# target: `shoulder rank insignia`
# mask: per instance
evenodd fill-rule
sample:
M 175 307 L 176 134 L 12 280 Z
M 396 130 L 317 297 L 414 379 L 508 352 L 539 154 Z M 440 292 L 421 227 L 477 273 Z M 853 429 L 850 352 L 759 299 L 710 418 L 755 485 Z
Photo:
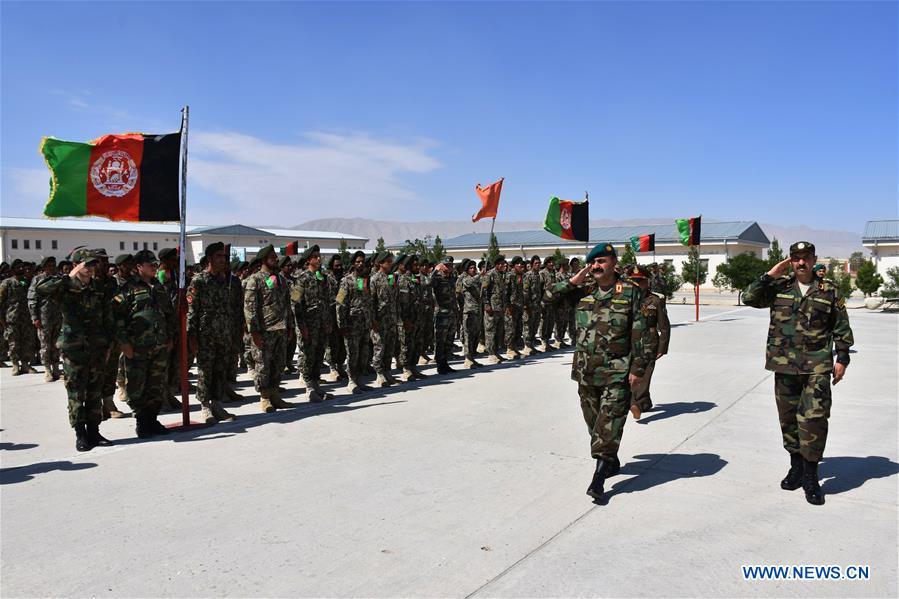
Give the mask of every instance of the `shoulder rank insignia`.
M 621 293 L 623 290 L 623 285 L 621 282 L 617 282 L 615 288 L 615 293 Z

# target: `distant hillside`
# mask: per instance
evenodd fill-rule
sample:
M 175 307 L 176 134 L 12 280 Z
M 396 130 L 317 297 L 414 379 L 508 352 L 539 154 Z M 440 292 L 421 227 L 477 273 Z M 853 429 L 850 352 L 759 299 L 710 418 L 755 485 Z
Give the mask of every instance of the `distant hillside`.
M 388 245 L 401 243 L 407 239 L 423 238 L 428 235 L 439 235 L 445 239 L 472 232 L 490 232 L 490 220 L 484 220 L 474 223 L 467 221 L 418 221 L 408 222 L 353 218 L 328 218 L 308 221 L 292 227 L 300 229 L 343 232 L 369 238 L 368 248 L 373 248 L 378 237 L 383 237 Z M 861 232 L 840 231 L 812 229 L 804 226 L 788 226 L 759 223 L 769 239 L 776 237 L 784 248 L 797 239 L 815 242 L 820 256 L 848 258 L 853 251 L 862 251 Z M 591 227 L 623 225 L 653 224 L 673 221 L 673 216 L 623 220 L 591 220 Z M 513 231 L 542 229 L 543 223 L 535 221 L 497 221 L 496 231 Z M 704 218 L 705 222 L 715 222 L 710 218 Z

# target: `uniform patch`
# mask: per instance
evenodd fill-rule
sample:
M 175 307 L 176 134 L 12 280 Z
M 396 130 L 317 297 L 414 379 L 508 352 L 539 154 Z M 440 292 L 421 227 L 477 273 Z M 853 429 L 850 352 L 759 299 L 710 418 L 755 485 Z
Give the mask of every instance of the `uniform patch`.
M 616 282 L 615 291 L 616 293 L 620 293 L 623 291 L 623 287 L 622 283 L 618 282 L 617 284 Z
M 302 296 L 302 292 L 299 288 L 295 287 L 293 287 L 290 293 L 290 297 L 291 301 L 296 302 L 300 301 L 300 300 Z
M 792 294 L 785 294 L 780 293 L 776 294 L 776 297 L 786 299 L 795 299 L 795 296 Z
M 841 297 L 840 297 L 837 303 L 837 305 L 839 309 L 843 309 L 845 306 L 846 301 L 845 298 Z

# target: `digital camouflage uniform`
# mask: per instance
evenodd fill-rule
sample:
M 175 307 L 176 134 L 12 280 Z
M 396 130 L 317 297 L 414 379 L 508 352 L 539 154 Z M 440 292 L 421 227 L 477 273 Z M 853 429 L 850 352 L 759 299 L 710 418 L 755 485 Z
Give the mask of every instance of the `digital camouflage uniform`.
M 833 369 L 833 352 L 835 348 L 838 362 L 848 365 L 850 348 L 854 343 L 844 299 L 833 282 L 826 279 L 814 279 L 807 293 L 803 297 L 796 276 L 770 277 L 767 273 L 744 290 L 743 301 L 747 306 L 770 309 L 770 322 L 766 354 L 766 369 L 775 372 L 775 393 L 784 447 L 791 454 L 799 453 L 808 462 L 817 462 L 821 460 L 826 443 L 831 405 L 830 375 Z
M 330 328 L 329 315 L 330 294 L 328 281 L 321 271 L 312 272 L 305 270 L 297 276 L 291 291 L 291 297 L 298 341 L 300 345 L 299 363 L 301 376 L 307 389 L 314 389 L 320 377 Z
M 464 273 L 459 279 L 459 285 L 463 298 L 463 325 L 462 329 L 464 356 L 467 360 L 474 361 L 482 328 L 481 315 L 481 293 L 482 287 L 480 275 L 470 276 Z
M 28 306 L 32 321 L 39 320 L 42 326 L 37 330 L 40 346 L 40 356 L 47 373 L 56 374 L 60 359 L 60 352 L 57 346 L 57 342 L 62 324 L 62 317 L 57 300 L 51 296 L 38 294 L 35 289 L 48 275 L 41 273 L 33 278 L 28 291 Z
M 162 285 L 155 280 L 146 282 L 136 277 L 130 280 L 114 295 L 112 305 L 116 324 L 115 331 L 118 345 L 130 344 L 134 350 L 131 358 L 125 357 L 126 400 L 139 420 L 155 420 L 168 391 L 166 378 L 170 351 L 167 345 L 173 337 L 176 324 L 170 297 Z
M 119 360 L 120 352 L 114 339 L 111 338 L 106 362 L 103 368 L 103 384 L 102 395 L 104 399 L 113 397 L 116 391 L 119 367 Z M 94 279 L 96 284 L 103 292 L 104 297 L 110 304 L 119 291 L 119 284 L 115 277 L 107 275 L 103 276 L 98 274 Z M 108 410 L 104 407 L 104 417 L 109 417 Z M 98 266 L 97 271 L 99 273 L 102 269 Z
M 244 328 L 242 336 L 241 349 L 244 361 L 247 365 L 248 371 L 253 371 L 255 366 L 253 359 L 253 355 L 252 348 L 253 344 L 249 329 L 246 324 L 246 319 L 244 316 Z M 241 281 L 241 310 L 245 315 L 244 306 L 247 285 L 249 281 L 249 276 Z
M 418 308 L 418 338 L 417 343 L 419 355 L 424 356 L 435 349 L 435 327 L 436 302 L 431 285 L 434 276 L 433 272 L 428 275 L 418 275 L 417 277 L 421 299 Z
M 484 329 L 486 353 L 490 356 L 497 356 L 502 352 L 505 340 L 505 311 L 507 306 L 506 287 L 504 274 L 494 268 L 487 272 L 482 282 L 482 297 L 485 306 L 484 321 Z
M 526 298 L 524 288 L 524 273 L 518 274 L 511 268 L 505 273 L 506 285 L 507 309 L 505 314 L 504 331 L 505 335 L 504 340 L 508 353 L 516 353 L 522 344 L 524 311 L 526 304 Z
M 418 360 L 418 352 L 417 348 L 418 334 L 417 328 L 420 324 L 418 317 L 419 287 L 414 275 L 407 273 L 397 275 L 399 321 L 397 326 L 398 336 L 398 366 L 406 370 L 414 370 Z
M 555 299 L 552 295 L 552 290 L 557 282 L 555 272 L 547 268 L 543 268 L 539 273 L 541 281 L 541 286 L 543 293 L 541 304 L 541 339 L 545 346 L 549 345 L 553 338 L 553 331 L 555 310 L 554 303 Z
M 398 309 L 397 275 L 385 273 L 378 271 L 371 278 L 373 322 L 377 324 L 377 331 L 373 328 L 371 334 L 373 345 L 373 366 L 377 374 L 390 379 L 391 362 L 393 358 L 397 341 Z
M 431 274 L 428 288 L 435 301 L 434 324 L 433 322 L 434 338 L 435 360 L 437 364 L 446 364 L 451 356 L 453 343 L 453 336 L 455 327 L 454 320 L 454 278 L 448 271 L 445 275 L 436 271 Z
M 628 375 L 643 376 L 651 355 L 652 347 L 647 348 L 648 330 L 642 310 L 642 294 L 640 288 L 625 279 L 618 278 L 608 290 L 603 290 L 591 280 L 585 286 L 574 286 L 568 281 L 557 282 L 551 290 L 555 297 L 567 296 L 577 300 L 575 346 L 571 376 L 577 383 L 583 415 L 591 437 L 591 455 L 608 463 L 616 461 L 630 400 Z
M 197 353 L 196 358 L 198 371 L 197 388 L 197 398 L 201 405 L 208 408 L 213 401 L 221 401 L 224 395 L 228 371 L 230 365 L 234 331 L 233 323 L 234 317 L 228 273 L 217 275 L 205 270 L 193 277 L 187 292 L 188 313 L 187 318 L 187 329 L 188 337 L 196 340 Z
M 172 343 L 172 349 L 169 353 L 166 370 L 167 390 L 175 390 L 176 393 L 180 393 L 180 370 L 181 366 L 180 357 L 181 350 L 180 331 L 180 326 L 176 326 L 173 332 Z M 157 272 L 157 280 L 162 286 L 169 298 L 172 309 L 180 319 L 178 300 L 179 296 L 179 276 L 177 271 L 164 269 L 161 265 Z
M 336 297 L 339 289 L 340 283 L 333 273 L 329 271 L 327 275 L 329 286 L 329 296 L 330 300 L 329 315 L 331 326 L 331 332 L 328 338 L 328 344 L 325 358 L 333 375 L 337 377 L 345 374 L 345 365 L 347 357 L 347 351 L 343 336 L 337 324 L 337 310 Z
M 3 333 L 7 343 L 9 355 L 15 369 L 19 365 L 27 369 L 36 352 L 34 332 L 34 327 L 29 310 L 28 301 L 29 280 L 23 276 L 12 276 L 0 282 L 0 316 L 5 322 Z
M 288 319 L 290 307 L 290 301 L 288 283 L 284 276 L 277 272 L 270 271 L 263 265 L 260 270 L 246 279 L 244 302 L 244 314 L 249 334 L 258 333 L 262 338 L 263 344 L 262 348 L 257 347 L 250 338 L 250 344 L 254 373 L 254 388 L 266 399 L 278 392 L 286 361 L 286 350 Z
M 342 280 L 336 296 L 336 303 L 338 327 L 343 331 L 347 349 L 347 364 L 351 383 L 358 385 L 360 376 L 364 373 L 364 361 L 366 356 L 365 341 L 370 338 L 372 319 L 373 299 L 370 287 L 370 282 L 368 276 L 359 276 L 354 273 L 348 273 Z
M 230 323 L 232 329 L 228 332 L 230 343 L 226 368 L 226 382 L 235 382 L 236 380 L 240 357 L 244 347 L 243 341 L 245 326 L 243 305 L 244 301 L 244 291 L 241 279 L 232 273 L 226 273 L 231 317 Z
M 540 331 L 541 313 L 541 308 L 543 292 L 543 282 L 539 271 L 531 270 L 524 274 L 523 283 L 524 299 L 525 311 L 523 327 L 524 341 L 526 347 L 532 349 L 536 347 L 537 343 L 536 339 Z
M 110 305 L 106 300 L 102 291 L 91 280 L 86 286 L 79 280 L 63 275 L 55 275 L 41 280 L 35 291 L 39 295 L 53 298 L 59 306 L 62 322 L 57 344 L 62 356 L 70 426 L 74 428 L 79 425 L 98 425 L 102 420 L 102 369 L 115 327 Z
M 642 311 L 645 318 L 650 338 L 655 348 L 653 359 L 649 361 L 646 367 L 645 374 L 633 390 L 633 403 L 637 405 L 641 412 L 648 412 L 653 406 L 650 394 L 650 386 L 655 364 L 655 355 L 662 354 L 667 354 L 670 338 L 670 326 L 664 296 L 650 292 L 643 298 Z
M 554 303 L 554 317 L 555 333 L 554 337 L 558 344 L 563 344 L 567 332 L 573 344 L 574 331 L 569 331 L 569 312 L 574 309 L 572 302 L 572 298 L 561 298 Z M 567 281 L 572 276 L 567 269 L 563 271 L 561 268 L 555 273 L 557 283 Z

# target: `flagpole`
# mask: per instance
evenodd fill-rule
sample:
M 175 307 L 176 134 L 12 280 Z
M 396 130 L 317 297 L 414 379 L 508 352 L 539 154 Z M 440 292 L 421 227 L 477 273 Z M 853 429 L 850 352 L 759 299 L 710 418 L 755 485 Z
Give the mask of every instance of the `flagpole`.
M 187 307 L 185 286 L 186 280 L 186 213 L 188 138 L 189 106 L 185 105 L 182 111 L 182 124 L 181 189 L 181 209 L 179 247 L 179 278 L 178 309 L 180 321 L 180 380 L 182 400 L 182 427 L 188 427 L 190 423 L 189 416 L 188 352 L 187 331 Z

